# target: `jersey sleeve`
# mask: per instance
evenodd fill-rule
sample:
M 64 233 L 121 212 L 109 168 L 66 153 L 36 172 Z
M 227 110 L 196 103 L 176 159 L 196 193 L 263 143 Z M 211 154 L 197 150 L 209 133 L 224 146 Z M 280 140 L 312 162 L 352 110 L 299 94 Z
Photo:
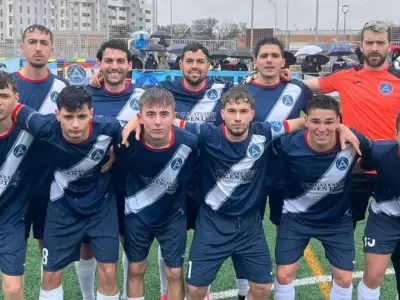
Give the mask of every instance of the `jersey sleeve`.
M 20 104 L 18 104 L 14 109 L 12 113 L 12 119 L 14 123 L 22 129 L 28 132 L 36 138 L 40 139 L 48 136 L 52 134 L 53 130 L 53 124 L 57 121 L 55 115 L 51 114 L 43 115 L 37 112 L 33 109 L 31 107 Z
M 354 129 L 352 129 L 353 133 L 357 136 L 358 139 L 360 144 L 359 145 L 362 156 L 361 161 L 361 167 L 366 170 L 374 170 L 373 165 L 374 165 L 373 160 L 373 149 L 371 140 L 361 133 Z
M 310 88 L 306 85 L 305 84 L 302 88 L 302 98 L 301 109 L 305 114 L 306 112 L 306 111 L 308 103 L 311 99 L 313 95 L 313 94 Z
M 377 146 L 376 142 L 371 142 L 371 146 L 368 152 L 365 152 L 367 153 L 362 152 L 363 156 L 362 156 L 360 165 L 362 169 L 367 170 L 376 170 L 377 168 L 377 155 L 376 150 Z
M 185 122 L 183 126 L 180 126 L 193 134 L 197 135 L 199 144 L 205 141 L 206 141 L 208 136 L 212 135 L 216 128 L 216 127 L 213 126 L 205 123 L 201 123 Z
M 340 71 L 334 72 L 322 78 L 318 79 L 319 86 L 323 93 L 328 94 L 336 91 L 340 91 L 341 87 L 341 83 L 349 70 L 341 70 Z
M 265 136 L 267 138 L 267 142 L 269 142 L 275 140 L 289 132 L 289 127 L 287 121 L 273 121 L 269 122 L 256 122 L 252 123 L 251 128 L 253 132 L 253 133 Z

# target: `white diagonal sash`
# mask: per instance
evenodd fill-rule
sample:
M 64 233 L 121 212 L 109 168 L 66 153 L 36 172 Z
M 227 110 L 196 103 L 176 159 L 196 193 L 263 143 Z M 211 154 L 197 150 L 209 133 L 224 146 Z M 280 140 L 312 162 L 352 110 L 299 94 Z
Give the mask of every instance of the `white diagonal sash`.
M 156 202 L 166 193 L 168 189 L 168 185 L 172 185 L 176 180 L 186 160 L 192 151 L 187 145 L 181 144 L 173 156 L 160 173 L 153 179 L 151 183 L 131 197 L 127 197 L 125 203 L 125 214 L 133 213 L 137 213 Z M 157 184 L 157 182 L 162 182 L 167 184 Z M 176 164 L 179 163 L 179 166 Z
M 400 216 L 400 206 L 399 199 L 395 198 L 388 201 L 382 201 L 378 203 L 374 198 L 371 203 L 371 208 L 373 212 L 377 214 L 382 212 L 383 213 L 389 216 L 396 216 L 396 217 Z
M 135 117 L 139 110 L 138 103 L 139 100 L 142 95 L 145 91 L 144 89 L 136 88 L 135 88 L 133 92 L 121 111 L 120 112 L 116 118 L 118 120 L 123 122 L 127 122 L 134 117 Z
M 199 119 L 198 115 L 204 115 L 211 114 L 220 100 L 225 87 L 225 84 L 218 83 L 214 83 L 211 88 L 205 91 L 203 98 L 198 101 L 194 106 L 186 119 L 195 122 Z M 206 122 L 206 118 L 201 118 L 202 121 L 197 122 Z
M 54 97 L 54 93 L 52 97 L 52 92 L 59 94 L 66 85 L 66 83 L 60 80 L 55 78 L 53 81 L 52 87 L 51 87 L 38 112 L 45 115 L 47 114 L 54 113 L 57 108 L 57 103 L 53 100 L 59 98 L 57 94 L 57 98 Z
M 289 116 L 296 104 L 302 93 L 302 89 L 298 86 L 292 83 L 288 83 L 285 88 L 281 95 L 267 117 L 265 121 L 269 121 L 286 120 Z

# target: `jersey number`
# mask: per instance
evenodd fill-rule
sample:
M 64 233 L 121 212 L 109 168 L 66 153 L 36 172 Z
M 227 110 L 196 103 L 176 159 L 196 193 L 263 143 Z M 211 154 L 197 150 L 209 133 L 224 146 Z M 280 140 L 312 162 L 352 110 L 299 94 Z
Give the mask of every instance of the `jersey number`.
M 45 248 L 43 248 L 42 255 L 42 263 L 43 265 L 47 265 L 48 261 L 48 254 L 49 254 L 47 249 Z
M 371 247 L 371 248 L 375 246 L 375 239 L 372 238 L 364 237 L 364 246 L 367 247 Z

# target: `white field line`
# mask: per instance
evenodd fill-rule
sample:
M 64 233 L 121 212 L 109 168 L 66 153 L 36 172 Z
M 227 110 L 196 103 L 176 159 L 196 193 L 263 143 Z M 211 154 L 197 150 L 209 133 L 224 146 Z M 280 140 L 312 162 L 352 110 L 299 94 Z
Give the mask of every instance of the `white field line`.
M 330 282 L 332 278 L 332 276 L 330 275 L 322 275 L 324 276 L 313 277 L 309 277 L 295 280 L 295 286 L 304 286 L 317 284 L 320 282 Z M 220 292 L 215 292 L 210 294 L 210 299 L 212 300 L 225 299 L 235 297 L 239 294 L 238 293 L 236 289 L 230 289 L 232 290 L 228 290 Z M 363 271 L 358 271 L 353 273 L 353 279 L 359 279 L 363 277 Z M 390 268 L 386 271 L 386 275 L 393 275 L 394 273 L 394 269 Z

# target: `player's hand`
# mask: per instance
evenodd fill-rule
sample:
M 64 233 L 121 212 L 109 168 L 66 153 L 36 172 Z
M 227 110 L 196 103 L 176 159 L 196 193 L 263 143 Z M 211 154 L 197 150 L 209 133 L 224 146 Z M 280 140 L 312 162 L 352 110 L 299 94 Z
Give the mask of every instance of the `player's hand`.
M 281 81 L 288 81 L 292 80 L 292 72 L 287 68 L 280 70 L 280 77 Z
M 109 160 L 103 165 L 101 169 L 101 173 L 104 173 L 110 170 L 115 160 L 115 152 L 113 147 L 112 145 L 108 153 L 109 157 Z
M 128 139 L 130 135 L 132 132 L 136 132 L 135 136 L 136 140 L 140 140 L 141 129 L 141 125 L 137 117 L 136 116 L 128 122 L 125 126 L 123 130 L 122 137 L 122 143 L 120 144 L 126 145 L 124 146 L 129 147 L 129 144 Z
M 101 83 L 105 80 L 104 79 L 100 73 L 100 72 L 97 71 L 93 73 L 89 80 L 89 82 L 90 86 L 95 88 L 99 88 L 101 87 Z
M 346 149 L 346 143 L 350 143 L 353 147 L 356 153 L 357 153 L 361 156 L 362 154 L 360 150 L 360 143 L 356 135 L 346 126 L 342 124 L 341 124 L 338 129 L 339 137 L 342 151 Z
M 242 82 L 242 84 L 247 84 L 254 80 L 258 78 L 259 74 L 258 71 L 254 71 L 252 72 L 245 78 L 244 79 Z

